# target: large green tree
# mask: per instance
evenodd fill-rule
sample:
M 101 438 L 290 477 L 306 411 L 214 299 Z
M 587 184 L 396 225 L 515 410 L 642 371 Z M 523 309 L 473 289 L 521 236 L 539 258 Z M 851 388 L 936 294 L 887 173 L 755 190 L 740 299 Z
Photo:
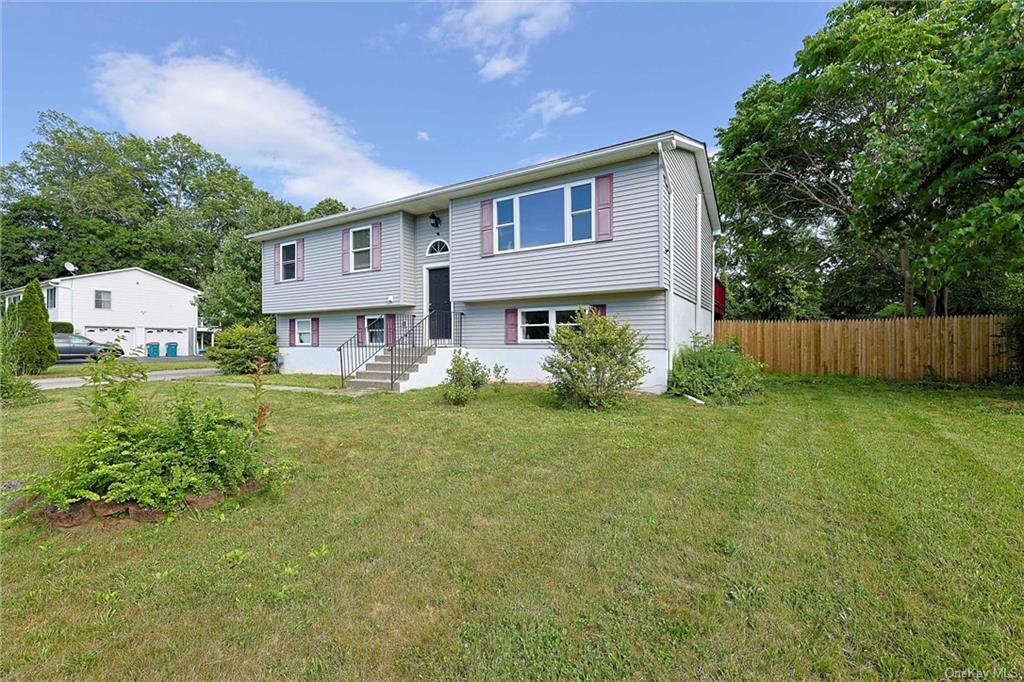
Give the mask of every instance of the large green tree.
M 38 280 L 32 280 L 23 291 L 22 298 L 18 304 L 16 317 L 18 326 L 15 356 L 22 372 L 33 374 L 37 374 L 56 363 L 59 358 L 55 347 L 53 333 L 49 322 L 41 287 Z
M 807 38 L 796 58 L 795 72 L 778 81 L 765 76 L 744 93 L 727 128 L 718 131 L 721 148 L 715 166 L 720 201 L 727 220 L 726 260 L 756 260 L 759 267 L 733 272 L 733 291 L 763 291 L 772 280 L 803 277 L 789 288 L 817 293 L 821 310 L 829 314 L 867 314 L 879 301 L 901 299 L 908 310 L 918 301 L 934 312 L 950 286 L 962 281 L 955 273 L 981 267 L 1013 268 L 1013 258 L 996 258 L 995 250 L 1016 250 L 1014 196 L 1013 149 L 1020 149 L 1020 129 L 1012 113 L 1021 111 L 1014 65 L 1020 70 L 1019 5 L 986 3 L 905 3 L 865 1 L 847 3 L 831 11 L 824 29 Z M 816 268 L 802 266 L 803 252 L 790 244 L 809 234 L 820 243 L 822 256 Z M 924 160 L 936 153 L 935 169 L 947 169 L 956 181 L 932 182 Z M 971 184 L 971 191 L 951 200 L 946 194 L 958 184 Z M 959 231 L 954 227 L 973 206 L 976 219 Z M 980 131 L 964 147 L 963 126 Z M 970 147 L 973 161 L 949 165 Z M 956 169 L 973 163 L 976 173 L 962 174 Z M 994 135 L 984 131 L 985 120 L 997 124 Z M 986 232 L 985 238 L 967 238 L 972 229 Z M 797 233 L 793 239 L 776 237 L 779 231 Z M 958 121 L 941 127 L 935 117 Z

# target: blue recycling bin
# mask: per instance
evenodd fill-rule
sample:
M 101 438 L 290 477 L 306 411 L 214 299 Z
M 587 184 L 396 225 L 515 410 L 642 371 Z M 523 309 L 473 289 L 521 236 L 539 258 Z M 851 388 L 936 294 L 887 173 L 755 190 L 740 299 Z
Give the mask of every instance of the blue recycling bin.
M 159 357 L 159 343 L 152 342 L 146 344 L 146 351 L 147 357 Z
M 166 350 L 165 357 L 176 357 L 178 344 L 177 342 L 169 342 L 165 344 Z

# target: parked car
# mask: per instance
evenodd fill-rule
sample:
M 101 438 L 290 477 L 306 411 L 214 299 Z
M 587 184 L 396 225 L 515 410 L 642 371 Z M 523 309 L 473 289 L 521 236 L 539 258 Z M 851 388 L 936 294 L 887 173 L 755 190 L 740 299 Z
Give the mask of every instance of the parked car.
M 94 359 L 102 352 L 109 349 L 117 355 L 122 355 L 123 351 L 117 344 L 97 342 L 79 334 L 57 333 L 53 337 L 60 361 L 69 360 L 77 360 Z

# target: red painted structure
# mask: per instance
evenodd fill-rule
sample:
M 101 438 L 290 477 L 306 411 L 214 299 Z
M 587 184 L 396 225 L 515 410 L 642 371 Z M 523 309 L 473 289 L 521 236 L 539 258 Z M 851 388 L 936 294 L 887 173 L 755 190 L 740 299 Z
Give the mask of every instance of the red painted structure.
M 719 279 L 716 278 L 714 282 L 714 320 L 724 319 L 726 314 L 726 294 L 724 286 Z

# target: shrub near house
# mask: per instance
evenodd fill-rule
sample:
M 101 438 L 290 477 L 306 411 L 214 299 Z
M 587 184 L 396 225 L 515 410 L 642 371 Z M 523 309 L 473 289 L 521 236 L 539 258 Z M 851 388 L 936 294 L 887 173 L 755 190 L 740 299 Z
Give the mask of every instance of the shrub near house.
M 674 358 L 669 380 L 668 393 L 679 396 L 689 395 L 699 399 L 728 403 L 738 402 L 761 391 L 762 385 L 761 365 L 751 357 L 743 354 L 737 341 L 733 339 L 724 344 L 716 344 L 708 337 L 695 333 L 690 347 L 681 348 Z
M 260 358 L 264 360 L 266 370 L 271 371 L 275 368 L 278 352 L 275 333 L 263 323 L 233 325 L 217 334 L 215 345 L 206 353 L 224 374 L 250 374 L 255 370 Z

